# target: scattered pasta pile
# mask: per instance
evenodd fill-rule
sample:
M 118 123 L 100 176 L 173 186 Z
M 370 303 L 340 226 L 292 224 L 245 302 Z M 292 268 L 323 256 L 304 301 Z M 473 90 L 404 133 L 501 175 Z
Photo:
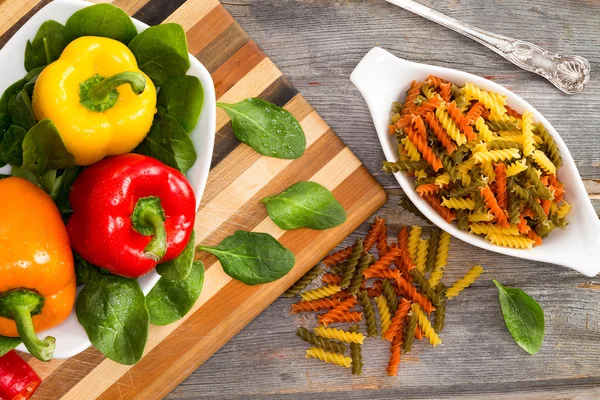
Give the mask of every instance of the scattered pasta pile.
M 319 325 L 311 332 L 303 327 L 298 328 L 297 335 L 312 346 L 306 352 L 306 356 L 352 369 L 352 374 L 362 374 L 362 360 L 361 347 L 366 337 L 380 337 L 391 342 L 391 354 L 387 368 L 388 375 L 396 377 L 402 353 L 411 351 L 414 339 L 421 340 L 424 336 L 434 347 L 442 343 L 439 333 L 444 329 L 446 301 L 455 297 L 464 289 L 470 285 L 484 272 L 481 266 L 475 266 L 463 277 L 447 288 L 441 281 L 447 262 L 450 240 L 450 235 L 435 229 L 427 239 L 421 238 L 422 228 L 416 225 L 409 230 L 405 227 L 399 232 L 396 243 L 388 245 L 387 227 L 384 219 L 377 217 L 364 241 L 359 238 L 354 245 L 330 255 L 296 282 L 283 296 L 290 297 L 301 295 L 302 300 L 292 305 L 291 313 L 324 311 L 318 317 Z M 321 274 L 323 286 L 307 291 L 302 291 Z M 351 324 L 348 329 L 339 329 L 331 324 Z M 360 324 L 364 320 L 365 332 L 361 332 Z M 370 251 L 376 248 L 377 258 Z M 350 348 L 350 356 L 345 355 L 348 350 L 346 343 Z M 354 311 L 359 306 L 362 311 Z
M 507 106 L 505 96 L 483 90 L 468 82 L 461 88 L 433 75 L 424 82 L 413 81 L 403 104 L 394 102 L 390 130 L 397 137 L 399 162 L 384 162 L 384 171 L 389 172 L 404 171 L 414 176 L 415 189 L 448 223 L 456 219 L 459 229 L 482 235 L 493 244 L 515 248 L 528 249 L 541 244 L 543 239 L 556 227 L 564 228 L 567 224 L 566 217 L 572 206 L 562 199 L 565 192 L 563 183 L 557 179 L 557 170 L 562 164 L 561 156 L 553 139 L 542 123 L 535 124 L 530 110 L 520 114 Z

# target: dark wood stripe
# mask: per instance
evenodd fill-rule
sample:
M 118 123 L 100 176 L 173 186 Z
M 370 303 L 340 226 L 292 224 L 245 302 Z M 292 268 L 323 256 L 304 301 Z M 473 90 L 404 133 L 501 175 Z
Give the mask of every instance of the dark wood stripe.
M 151 26 L 160 24 L 170 15 L 182 5 L 187 0 L 151 0 L 134 14 L 133 17 Z
M 277 283 L 254 286 L 248 286 L 233 280 L 212 297 L 175 331 L 156 347 L 140 362 L 102 394 L 99 398 L 107 400 L 119 397 L 123 399 L 153 397 L 161 397 L 167 394 L 171 387 L 181 382 L 213 354 L 210 343 L 228 341 L 281 294 L 281 285 Z M 385 202 L 385 197 L 372 182 L 369 172 L 362 165 L 335 189 L 351 195 L 342 203 L 348 212 L 354 212 L 358 209 L 368 209 L 372 212 Z M 286 233 L 278 240 L 301 258 L 307 258 L 303 268 L 296 268 L 282 279 L 286 280 L 290 285 L 310 267 L 320 260 L 326 254 L 316 253 L 310 243 L 320 240 L 327 241 L 338 236 L 323 232 L 315 236 L 314 231 L 306 229 Z M 353 221 L 336 228 L 340 234 L 348 235 L 359 226 L 362 221 Z M 177 365 L 177 370 L 165 374 L 165 367 Z M 369 204 L 363 204 L 364 195 L 371 195 Z M 328 134 L 329 140 L 340 141 L 337 137 Z M 164 368 L 158 369 L 148 366 L 161 364 Z M 208 321 L 219 321 L 212 326 Z M 226 309 L 237 311 L 227 313 Z M 253 302 L 245 301 L 253 297 Z
M 211 169 L 220 162 L 237 147 L 240 143 L 233 133 L 231 126 L 231 121 L 217 132 L 215 139 L 215 143 L 211 165 Z M 281 76 L 258 96 L 265 100 L 276 104 L 282 106 L 289 102 L 298 92 L 294 89 L 286 78 Z
M 218 99 L 236 84 L 240 78 L 247 74 L 263 60 L 266 56 L 253 41 L 249 41 L 238 51 L 217 69 L 212 74 L 215 87 L 216 98 Z
M 233 22 L 211 42 L 206 45 L 201 51 L 195 54 L 198 59 L 211 73 L 215 71 L 229 59 L 250 40 L 246 32 L 235 22 Z M 218 6 L 216 9 L 222 8 L 222 6 Z
M 36 5 L 27 13 L 17 21 L 17 23 L 7 30 L 0 38 L 0 47 L 1 49 L 27 21 L 36 13 L 42 8 L 52 0 L 42 0 Z M 14 0 L 6 0 L 9 1 L 16 1 Z

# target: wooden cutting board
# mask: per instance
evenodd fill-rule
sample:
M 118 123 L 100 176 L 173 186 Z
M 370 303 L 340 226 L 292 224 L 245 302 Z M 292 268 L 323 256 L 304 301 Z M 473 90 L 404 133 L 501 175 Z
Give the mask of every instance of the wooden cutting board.
M 304 273 L 322 258 L 386 201 L 386 193 L 367 170 L 257 46 L 217 0 L 114 0 L 113 3 L 147 24 L 153 25 L 163 22 L 178 22 L 186 29 L 190 52 L 196 56 L 212 74 L 218 102 L 235 102 L 251 97 L 259 97 L 285 107 L 300 121 L 307 136 L 307 150 L 301 158 L 293 161 L 264 157 L 237 141 L 232 133 L 230 121 L 225 112 L 218 110 L 216 139 L 211 171 L 195 224 L 197 243 L 215 245 L 238 229 L 271 233 L 294 252 L 297 261 L 293 270 L 285 277 L 273 283 L 256 286 L 247 286 L 228 277 L 214 257 L 204 253 L 196 255 L 206 264 L 206 274 L 203 292 L 192 311 L 182 320 L 164 327 L 151 326 L 145 356 L 136 366 L 125 366 L 112 362 L 92 348 L 73 358 L 43 363 L 24 355 L 44 381 L 36 394 L 36 399 L 147 399 L 162 398 L 190 374 L 254 318 Z M 347 211 L 348 219 L 343 225 L 326 231 L 301 230 L 283 231 L 270 221 L 264 207 L 257 201 L 265 196 L 277 193 L 299 180 L 316 181 L 329 188 Z M 0 2 L 0 46 L 4 45 L 23 23 L 49 1 L 23 0 Z

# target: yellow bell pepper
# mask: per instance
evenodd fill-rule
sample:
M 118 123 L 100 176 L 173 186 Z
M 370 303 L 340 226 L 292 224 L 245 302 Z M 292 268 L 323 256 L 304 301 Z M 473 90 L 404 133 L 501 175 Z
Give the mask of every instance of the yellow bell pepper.
M 83 166 L 92 164 L 107 156 L 131 152 L 144 138 L 150 129 L 156 109 L 156 89 L 151 80 L 139 69 L 135 58 L 127 46 L 115 40 L 101 37 L 81 37 L 70 43 L 64 50 L 60 58 L 46 67 L 39 76 L 34 88 L 32 103 L 36 120 L 51 119 L 58 129 L 68 150 L 74 155 L 76 163 Z

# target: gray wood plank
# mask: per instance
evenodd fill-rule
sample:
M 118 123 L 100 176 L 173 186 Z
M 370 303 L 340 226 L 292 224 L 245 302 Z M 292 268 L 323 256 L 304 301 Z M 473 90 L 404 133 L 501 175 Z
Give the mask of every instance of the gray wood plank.
M 482 397 L 535 399 L 600 398 L 600 280 L 586 278 L 565 268 L 511 258 L 484 251 L 453 239 L 445 282 L 452 283 L 471 266 L 480 262 L 488 272 L 471 288 L 450 303 L 442 345 L 435 349 L 425 343 L 417 343 L 414 353 L 404 357 L 398 378 L 387 378 L 385 371 L 390 344 L 371 338 L 362 350 L 365 361 L 364 376 L 352 377 L 348 371 L 303 358 L 306 345 L 294 335 L 298 325 L 314 326 L 315 316 L 288 314 L 292 299 L 279 299 L 168 396 L 172 399 L 222 399 L 256 397 L 269 399 L 318 398 L 346 399 L 447 398 L 477 399 Z M 376 214 L 387 217 L 392 235 L 408 223 L 429 226 L 396 205 L 403 194 L 394 178 L 380 172 L 382 154 L 365 103 L 347 77 L 367 50 L 378 45 L 410 60 L 460 69 L 490 78 L 519 94 L 545 115 L 566 141 L 593 198 L 600 200 L 600 140 L 596 135 L 600 125 L 600 81 L 595 74 L 584 93 L 571 97 L 562 94 L 545 80 L 521 70 L 472 41 L 380 0 L 227 0 L 225 6 L 391 194 L 389 202 Z M 460 20 L 502 34 L 529 40 L 558 53 L 583 55 L 591 62 L 593 74 L 600 69 L 600 2 L 530 0 L 526 1 L 425 0 L 421 2 Z M 522 287 L 542 305 L 546 318 L 546 339 L 540 353 L 531 357 L 514 344 L 503 322 L 492 277 L 510 286 Z M 364 235 L 370 223 L 365 223 L 339 247 L 349 245 L 357 235 Z M 594 200 L 595 208 L 600 212 L 600 201 Z

